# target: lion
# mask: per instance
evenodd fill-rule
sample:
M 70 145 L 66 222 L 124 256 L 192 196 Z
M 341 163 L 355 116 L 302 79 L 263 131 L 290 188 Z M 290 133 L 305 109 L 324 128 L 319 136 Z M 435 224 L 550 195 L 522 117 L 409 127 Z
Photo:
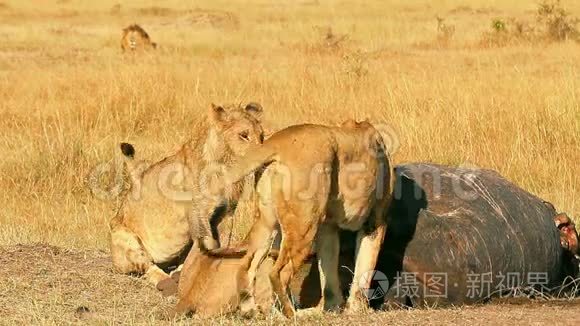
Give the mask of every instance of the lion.
M 340 229 L 357 231 L 357 252 L 354 275 L 346 307 L 350 312 L 361 309 L 363 295 L 362 290 L 369 288 L 371 277 L 363 277 L 365 273 L 374 270 L 386 229 L 386 212 L 392 200 L 393 172 L 386 148 L 379 132 L 367 121 L 360 123 L 350 120 L 337 127 L 308 124 L 292 126 L 274 134 L 261 145 L 253 149 L 230 168 L 226 169 L 226 184 L 234 183 L 258 171 L 255 186 L 258 210 L 254 223 L 244 242 L 245 255 L 242 260 L 237 282 L 240 309 L 244 315 L 251 316 L 257 312 L 254 296 L 254 283 L 259 266 L 268 254 L 276 231 L 281 231 L 281 241 L 279 254 L 269 275 L 272 290 L 280 301 L 283 315 L 291 319 L 295 314 L 294 307 L 286 291 L 291 280 L 310 254 L 313 247 L 318 259 L 322 296 L 318 309 L 335 311 L 343 308 L 344 302 L 338 274 L 339 236 Z M 188 289 L 193 281 L 187 277 L 195 260 L 188 256 L 181 274 L 178 308 L 177 313 L 187 312 Z M 201 247 L 213 256 L 226 257 L 239 254 L 239 250 L 224 248 L 211 250 Z M 225 197 L 220 201 L 216 201 L 214 208 L 226 205 L 229 198 Z M 205 209 L 196 217 L 211 216 Z
M 213 317 L 234 312 L 239 305 L 238 284 L 236 276 L 241 267 L 243 255 L 236 257 L 232 256 L 225 258 L 208 255 L 201 251 L 199 247 L 193 246 L 188 257 L 191 262 L 188 267 L 188 271 L 181 270 L 187 281 L 183 281 L 179 276 L 180 301 L 175 309 L 175 315 L 191 312 L 203 318 Z M 255 301 L 260 310 L 268 311 L 274 303 L 268 275 L 273 264 L 272 258 L 268 258 L 261 264 L 256 274 L 255 289 Z M 176 279 L 178 272 L 171 276 Z M 183 289 L 186 284 L 187 290 Z
M 135 51 L 153 49 L 157 47 L 156 43 L 151 41 L 149 36 L 143 28 L 137 24 L 133 24 L 123 29 L 121 43 L 121 47 L 123 51 Z
M 226 258 L 223 252 L 215 253 L 211 251 L 204 252 L 196 246 L 193 246 L 187 260 L 191 262 L 187 269 L 173 273 L 172 277 L 175 281 L 179 281 L 179 300 L 173 315 L 178 316 L 189 313 L 194 313 L 198 316 L 204 318 L 214 317 L 234 312 L 238 309 L 240 302 L 237 273 L 242 269 L 247 270 L 248 266 L 242 266 L 244 256 L 247 250 L 235 247 Z M 311 255 L 306 261 L 305 265 L 293 277 L 289 287 L 294 302 L 299 302 L 300 307 L 308 308 L 316 306 L 320 299 L 319 275 L 315 257 Z M 270 311 L 275 303 L 268 275 L 271 271 L 278 254 L 277 248 L 273 248 L 266 259 L 259 266 L 256 274 L 253 293 L 258 310 L 265 312 Z M 348 270 L 341 270 L 341 288 L 344 293 L 347 289 L 352 276 Z M 345 254 L 341 245 L 341 263 L 349 262 L 353 259 L 348 254 L 351 248 L 347 247 Z
M 209 112 L 210 127 L 205 137 L 195 138 L 185 143 L 177 153 L 151 165 L 135 161 L 135 147 L 126 143 L 121 144 L 121 149 L 125 157 L 126 170 L 130 177 L 130 185 L 115 215 L 110 222 L 111 250 L 114 268 L 121 273 L 142 275 L 161 290 L 166 290 L 170 293 L 176 291 L 176 286 L 164 269 L 181 264 L 189 251 L 193 240 L 201 239 L 205 247 L 213 249 L 219 247 L 219 239 L 217 235 L 217 226 L 224 216 L 232 213 L 233 209 L 225 209 L 211 218 L 208 225 L 195 225 L 196 231 L 191 228 L 188 221 L 189 206 L 204 205 L 205 196 L 211 191 L 211 179 L 216 168 L 234 162 L 240 157 L 253 145 L 262 144 L 264 136 L 260 120 L 263 110 L 261 104 L 251 103 L 245 106 L 217 106 L 213 104 Z M 240 198 L 243 185 L 241 180 L 237 186 L 238 192 L 232 195 L 232 204 Z

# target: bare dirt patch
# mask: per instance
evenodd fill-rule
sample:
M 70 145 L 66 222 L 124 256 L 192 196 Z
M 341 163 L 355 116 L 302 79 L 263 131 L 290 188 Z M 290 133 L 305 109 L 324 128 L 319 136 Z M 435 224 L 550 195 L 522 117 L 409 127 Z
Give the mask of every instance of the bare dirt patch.
M 45 245 L 18 245 L 0 248 L 0 313 L 0 322 L 10 324 L 69 323 L 101 323 L 145 321 L 153 322 L 164 318 L 166 311 L 173 306 L 173 299 L 164 299 L 158 291 L 137 278 L 113 273 L 109 255 L 102 251 L 83 251 L 66 249 Z
M 175 303 L 175 298 L 163 298 L 161 294 L 138 278 L 113 273 L 108 252 L 97 250 L 76 250 L 38 244 L 0 247 L 0 320 L 0 324 L 101 324 L 124 323 L 153 324 L 179 323 L 226 324 L 272 324 L 284 321 L 278 317 L 264 317 L 250 321 L 234 316 L 225 316 L 205 321 L 194 317 L 171 321 L 168 317 Z M 570 301 L 562 300 L 545 301 L 511 300 L 486 305 L 441 309 L 424 309 L 371 312 L 353 316 L 330 314 L 300 318 L 299 322 L 329 325 L 343 325 L 355 323 L 371 323 L 403 325 L 414 324 L 443 324 L 452 323 L 476 325 L 501 324 L 547 324 L 556 321 L 562 325 L 576 325 L 576 319 L 580 311 L 580 299 Z

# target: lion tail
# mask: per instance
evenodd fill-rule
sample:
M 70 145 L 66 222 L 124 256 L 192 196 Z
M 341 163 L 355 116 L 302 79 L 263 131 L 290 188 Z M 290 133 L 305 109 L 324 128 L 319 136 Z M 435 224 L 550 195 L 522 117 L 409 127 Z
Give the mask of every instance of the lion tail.
M 232 184 L 240 181 L 245 178 L 245 177 L 254 173 L 260 169 L 267 166 L 272 163 L 279 160 L 278 154 L 273 150 L 264 145 L 263 145 L 248 153 L 229 169 L 228 174 L 228 179 Z
M 143 165 L 136 162 L 135 157 L 135 149 L 133 145 L 128 143 L 120 143 L 120 148 L 124 157 L 124 163 L 126 170 L 131 178 L 131 182 L 133 185 L 138 182 L 139 178 L 143 171 Z

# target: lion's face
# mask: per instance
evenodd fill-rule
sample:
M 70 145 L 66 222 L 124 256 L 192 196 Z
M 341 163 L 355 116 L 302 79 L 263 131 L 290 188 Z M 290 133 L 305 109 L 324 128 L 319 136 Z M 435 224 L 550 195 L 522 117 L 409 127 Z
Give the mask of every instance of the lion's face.
M 139 33 L 135 31 L 131 31 L 124 37 L 125 47 L 128 49 L 134 51 L 141 49 L 146 48 L 150 45 L 150 41 L 139 34 Z
M 262 113 L 262 108 L 260 104 L 255 103 L 251 103 L 245 106 L 219 106 L 212 104 L 210 117 L 214 126 L 218 129 L 221 134 L 221 140 L 229 153 L 235 157 L 244 156 L 250 147 L 257 145 L 262 144 L 264 140 L 264 132 L 260 120 Z
M 156 48 L 156 43 L 151 42 L 149 36 L 141 26 L 135 24 L 123 29 L 123 33 L 121 41 L 121 46 L 124 51 L 133 51 L 144 50 L 152 48 Z
M 127 42 L 130 49 L 133 50 L 137 49 L 138 44 L 141 43 L 141 38 L 136 32 L 132 32 L 127 35 Z

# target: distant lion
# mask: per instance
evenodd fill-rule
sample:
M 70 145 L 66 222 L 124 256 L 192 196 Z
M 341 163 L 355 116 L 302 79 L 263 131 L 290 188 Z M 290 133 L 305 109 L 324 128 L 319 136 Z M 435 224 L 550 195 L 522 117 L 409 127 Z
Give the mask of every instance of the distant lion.
M 254 298 L 256 274 L 261 262 L 269 252 L 273 235 L 279 227 L 282 236 L 279 254 L 269 276 L 273 291 L 280 302 L 283 314 L 290 319 L 295 313 L 294 307 L 287 294 L 288 286 L 314 247 L 319 262 L 323 300 L 319 306 L 325 310 L 339 310 L 345 304 L 340 286 L 338 261 L 340 248 L 339 235 L 340 228 L 358 232 L 357 243 L 358 253 L 355 266 L 354 277 L 346 307 L 350 311 L 357 311 L 361 307 L 365 289 L 370 288 L 371 277 L 364 274 L 374 270 L 386 228 L 385 216 L 392 197 L 392 168 L 381 134 L 369 123 L 349 120 L 339 127 L 316 125 L 302 125 L 292 126 L 273 134 L 263 145 L 251 150 L 228 170 L 225 185 L 258 171 L 255 187 L 259 212 L 246 239 L 246 255 L 240 263 L 243 267 L 238 276 L 240 308 L 245 315 L 253 315 L 257 309 Z M 195 263 L 193 258 L 188 257 L 182 270 L 177 313 L 185 313 L 194 308 L 188 303 L 195 301 L 188 289 L 195 281 L 188 279 Z M 228 257 L 233 253 L 228 247 L 208 252 L 216 256 Z M 199 219 L 211 215 L 203 208 L 200 214 L 192 215 Z
M 142 275 L 161 290 L 176 291 L 176 283 L 171 290 L 171 277 L 162 269 L 166 267 L 180 265 L 192 244 L 191 234 L 201 232 L 193 238 L 204 240 L 204 246 L 211 248 L 219 247 L 219 240 L 217 236 L 217 225 L 225 214 L 229 214 L 232 210 L 225 210 L 210 220 L 210 224 L 202 226 L 203 230 L 191 231 L 187 214 L 191 206 L 202 205 L 211 189 L 211 180 L 214 167 L 230 164 L 246 153 L 250 146 L 261 144 L 264 136 L 260 120 L 263 111 L 261 105 L 253 102 L 245 106 L 218 106 L 213 104 L 209 112 L 210 127 L 205 136 L 196 137 L 185 143 L 177 153 L 151 165 L 140 163 L 135 158 L 135 149 L 131 144 L 123 143 L 121 149 L 126 159 L 126 169 L 130 177 L 130 186 L 116 214 L 110 222 L 112 260 L 115 269 L 122 273 Z M 232 196 L 239 199 L 241 191 Z M 165 280 L 163 288 L 158 285 Z
M 148 34 L 142 27 L 137 24 L 133 24 L 123 29 L 122 37 L 121 42 L 121 47 L 124 52 L 129 51 L 138 51 L 143 50 L 154 49 L 158 46 L 156 43 L 152 42 Z

